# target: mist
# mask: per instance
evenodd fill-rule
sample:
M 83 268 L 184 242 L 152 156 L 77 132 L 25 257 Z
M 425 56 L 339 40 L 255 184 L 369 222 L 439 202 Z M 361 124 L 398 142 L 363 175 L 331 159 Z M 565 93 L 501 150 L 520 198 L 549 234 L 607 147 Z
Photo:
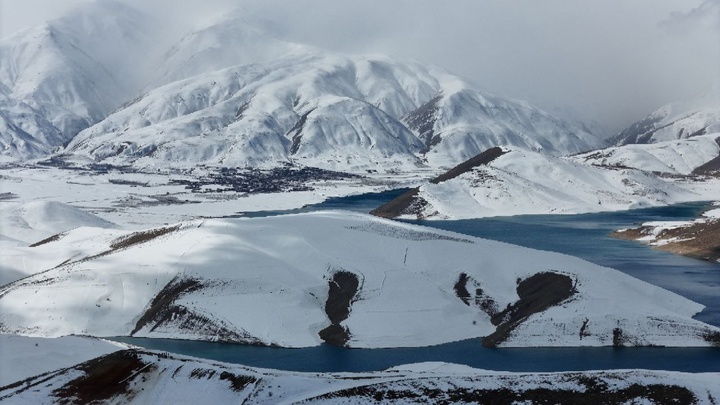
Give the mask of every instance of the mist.
M 717 85 L 720 68 L 720 0 L 638 0 L 630 2 L 619 0 L 588 1 L 566 0 L 535 1 L 531 0 L 499 1 L 455 0 L 444 2 L 421 0 L 380 1 L 296 0 L 291 2 L 276 0 L 216 0 L 203 2 L 158 0 L 154 1 L 125 0 L 129 4 L 168 21 L 178 32 L 190 30 L 192 26 L 239 7 L 246 21 L 265 26 L 273 35 L 297 42 L 309 43 L 335 51 L 350 53 L 383 53 L 402 58 L 410 58 L 437 65 L 468 79 L 480 88 L 502 96 L 526 100 L 549 110 L 558 108 L 577 110 L 583 119 L 596 121 L 616 131 L 668 102 L 697 98 Z M 52 1 L 44 0 L 0 0 L 0 34 L 5 37 L 18 30 L 54 17 L 87 0 Z

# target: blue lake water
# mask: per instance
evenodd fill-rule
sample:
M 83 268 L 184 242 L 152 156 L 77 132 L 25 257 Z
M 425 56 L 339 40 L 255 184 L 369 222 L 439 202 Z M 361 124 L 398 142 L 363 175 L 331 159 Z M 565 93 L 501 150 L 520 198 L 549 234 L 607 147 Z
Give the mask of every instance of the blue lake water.
M 314 372 L 366 371 L 383 369 L 402 364 L 429 361 L 441 361 L 463 364 L 478 368 L 508 371 L 562 371 L 637 368 L 700 372 L 720 372 L 720 348 L 549 348 L 493 349 L 483 348 L 476 339 L 423 348 L 372 349 L 345 349 L 326 345 L 303 349 L 287 349 L 229 344 L 141 338 L 117 338 L 117 340 L 149 348 L 257 367 Z M 642 222 L 661 220 L 685 220 L 694 218 L 709 205 L 705 203 L 687 203 L 671 206 L 615 212 L 573 215 L 535 215 L 452 221 L 405 221 L 412 223 L 506 242 L 533 248 L 570 254 L 604 266 L 612 267 L 638 278 L 678 293 L 708 306 L 695 318 L 720 327 L 720 265 L 653 250 L 639 243 L 611 238 L 608 234 L 617 229 L 631 227 Z M 250 216 L 263 216 L 331 209 L 367 212 L 400 194 L 406 190 L 395 190 L 388 192 L 332 199 L 299 210 L 256 213 Z

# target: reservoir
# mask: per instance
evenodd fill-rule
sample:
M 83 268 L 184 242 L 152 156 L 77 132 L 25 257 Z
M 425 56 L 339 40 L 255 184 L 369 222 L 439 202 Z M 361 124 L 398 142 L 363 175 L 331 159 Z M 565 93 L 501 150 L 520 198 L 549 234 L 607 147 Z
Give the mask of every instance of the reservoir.
M 720 348 L 513 348 L 493 349 L 485 348 L 475 339 L 422 348 L 371 349 L 345 349 L 324 344 L 314 348 L 288 349 L 230 344 L 173 340 L 117 337 L 113 340 L 134 344 L 142 347 L 256 367 L 309 372 L 357 372 L 379 370 L 407 363 L 438 361 L 462 364 L 482 369 L 523 372 L 545 372 L 636 368 L 693 372 L 720 372 Z M 603 266 L 611 267 L 704 304 L 707 308 L 695 318 L 720 327 L 720 265 L 654 250 L 637 242 L 615 239 L 608 236 L 614 230 L 632 227 L 645 221 L 692 220 L 710 203 L 686 203 L 671 206 L 612 212 L 572 215 L 532 215 L 449 221 L 404 221 L 411 223 L 519 245 L 531 248 L 570 254 Z M 255 213 L 247 216 L 262 216 L 332 209 L 367 212 L 401 194 L 404 190 L 331 199 L 299 210 Z

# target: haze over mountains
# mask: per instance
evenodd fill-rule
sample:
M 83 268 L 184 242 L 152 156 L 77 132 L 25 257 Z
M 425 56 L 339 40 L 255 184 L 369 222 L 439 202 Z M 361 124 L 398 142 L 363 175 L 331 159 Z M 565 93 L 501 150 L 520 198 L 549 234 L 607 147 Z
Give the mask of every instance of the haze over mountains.
M 481 92 L 472 85 L 438 68 L 381 56 L 353 56 L 337 54 L 276 39 L 235 16 L 229 15 L 192 32 L 165 50 L 158 48 L 159 27 L 152 17 L 115 2 L 97 2 L 38 28 L 25 31 L 3 42 L 2 63 L 3 117 L 2 146 L 5 159 L 39 158 L 70 143 L 67 152 L 116 163 L 221 163 L 241 166 L 296 161 L 306 164 L 336 167 L 372 167 L 384 164 L 418 165 L 423 157 L 434 163 L 463 160 L 499 143 L 557 154 L 574 153 L 601 145 L 595 136 L 529 105 Z

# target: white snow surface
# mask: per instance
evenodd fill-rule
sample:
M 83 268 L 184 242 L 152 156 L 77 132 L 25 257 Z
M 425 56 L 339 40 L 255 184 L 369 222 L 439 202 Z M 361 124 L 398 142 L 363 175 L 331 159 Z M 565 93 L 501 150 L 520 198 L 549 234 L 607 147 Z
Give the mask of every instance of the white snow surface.
M 697 179 L 663 177 L 637 168 L 679 173 L 686 173 L 716 156 L 719 148 L 715 140 L 719 135 L 715 134 L 681 141 L 671 141 L 650 145 L 630 145 L 569 157 L 555 157 L 530 151 L 512 150 L 484 166 L 480 166 L 460 176 L 438 184 L 421 185 L 419 196 L 428 202 L 420 214 L 425 219 L 457 219 L 526 214 L 568 214 L 631 209 L 690 201 L 714 200 L 720 191 L 720 182 L 715 178 Z
M 0 334 L 0 387 L 31 377 L 64 368 L 70 367 L 93 358 L 127 348 L 127 345 L 90 337 L 69 336 L 54 338 L 42 338 Z
M 35 336 L 86 334 L 97 336 L 127 335 L 136 330 L 135 336 L 212 340 L 234 335 L 230 340 L 299 347 L 320 345 L 319 331 L 331 324 L 324 310 L 328 294 L 328 282 L 336 272 L 350 272 L 358 278 L 360 287 L 353 300 L 348 318 L 341 323 L 350 333 L 349 347 L 424 346 L 488 335 L 495 330 L 488 314 L 458 298 L 453 288 L 461 273 L 467 274 L 472 287 L 481 288 L 502 308 L 517 301 L 516 282 L 541 272 L 555 272 L 572 278 L 578 292 L 559 305 L 531 316 L 502 344 L 508 346 L 595 346 L 612 344 L 613 329 L 620 325 L 630 345 L 706 346 L 702 336 L 717 329 L 690 318 L 704 306 L 619 272 L 566 256 L 345 212 L 322 212 L 264 218 L 199 220 L 185 223 L 168 233 L 123 247 L 111 247 L 140 234 L 84 228 L 69 232 L 65 237 L 27 251 L 28 258 L 52 256 L 67 250 L 67 263 L 0 288 L 2 332 Z M 182 282 L 194 282 L 201 287 L 188 289 L 174 297 L 171 304 L 185 309 L 162 322 L 138 323 L 162 288 Z M 586 319 L 588 336 L 581 337 L 579 331 Z M 190 326 L 197 317 L 204 319 L 202 327 Z

